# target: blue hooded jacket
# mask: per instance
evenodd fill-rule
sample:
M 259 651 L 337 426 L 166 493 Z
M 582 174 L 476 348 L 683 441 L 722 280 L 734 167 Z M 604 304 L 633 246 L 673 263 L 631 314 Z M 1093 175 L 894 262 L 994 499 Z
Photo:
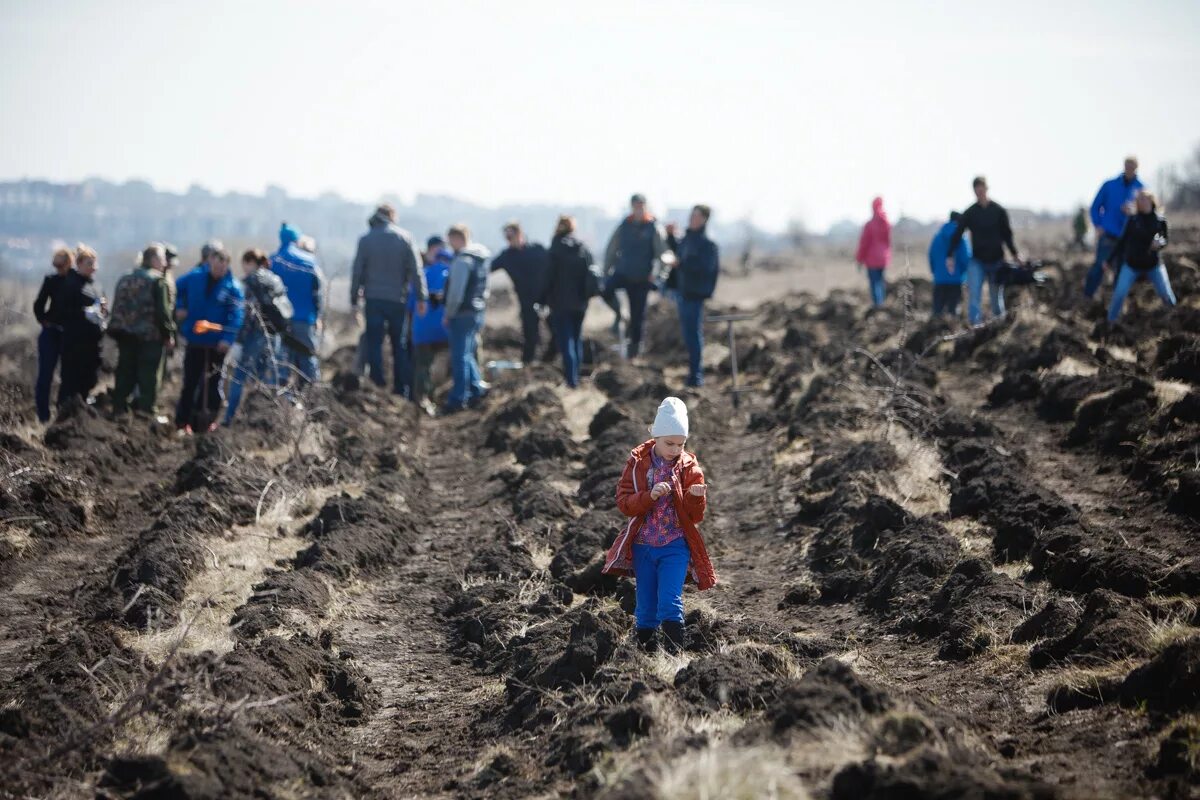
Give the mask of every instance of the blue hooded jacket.
M 322 315 L 324 307 L 324 275 L 312 254 L 300 248 L 297 244 L 300 232 L 284 223 L 280 230 L 280 248 L 271 258 L 271 269 L 283 282 L 294 310 L 292 320 L 307 325 L 314 325 Z
M 179 321 L 180 332 L 189 346 L 216 347 L 222 340 L 231 346 L 236 340 L 244 319 L 244 292 L 240 282 L 235 279 L 230 270 L 210 287 L 210 269 L 206 263 L 202 263 L 176 280 L 176 310 L 186 310 L 186 317 Z M 196 334 L 193 329 L 199 319 L 223 325 L 223 330 Z
M 959 224 L 957 220 L 952 220 L 942 226 L 931 242 L 928 254 L 934 284 L 942 285 L 961 285 L 965 279 L 968 265 L 971 258 L 971 249 L 966 237 L 961 238 L 954 254 L 955 272 L 951 275 L 946 268 L 947 251 L 951 240 Z
M 414 345 L 427 345 L 448 342 L 448 333 L 443 324 L 445 291 L 448 280 L 450 263 L 454 255 L 447 248 L 438 249 L 436 260 L 423 268 L 430 298 L 425 316 L 419 316 L 415 313 L 417 304 L 417 294 L 415 286 L 411 288 L 408 303 L 412 324 L 412 341 Z
M 1098 232 L 1102 231 L 1114 237 L 1121 235 L 1127 217 L 1121 206 L 1135 199 L 1137 191 L 1143 188 L 1142 182 L 1136 177 L 1127 184 L 1123 173 L 1103 183 L 1100 188 L 1091 206 L 1090 215 L 1092 223 Z

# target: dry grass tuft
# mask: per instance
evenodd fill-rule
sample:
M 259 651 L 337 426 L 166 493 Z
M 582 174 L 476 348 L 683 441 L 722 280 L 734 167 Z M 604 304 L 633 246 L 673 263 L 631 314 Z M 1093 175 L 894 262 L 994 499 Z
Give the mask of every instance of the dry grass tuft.
M 716 745 L 689 752 L 651 771 L 650 780 L 654 796 L 663 800 L 806 800 L 810 796 L 803 783 L 788 763 L 784 752 L 774 745 L 739 747 Z

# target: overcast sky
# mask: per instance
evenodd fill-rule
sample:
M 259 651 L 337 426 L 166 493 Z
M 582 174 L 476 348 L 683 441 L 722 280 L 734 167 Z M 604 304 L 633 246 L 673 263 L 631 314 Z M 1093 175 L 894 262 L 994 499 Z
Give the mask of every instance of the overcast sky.
M 941 2 L 626 2 L 315 2 L 266 0 L 166 3 L 105 0 L 0 0 L 0 109 L 3 115 L 0 178 L 142 178 L 174 191 L 198 182 L 215 190 L 259 191 L 271 183 L 303 196 L 331 190 L 368 203 L 385 194 L 445 193 L 485 203 L 544 201 L 622 207 L 631 191 L 646 192 L 655 208 L 709 201 L 726 218 L 746 215 L 771 228 L 797 216 L 818 229 L 842 217 L 863 217 L 874 194 L 883 194 L 892 213 L 934 218 L 970 202 L 970 177 L 986 173 L 996 199 L 1010 206 L 1063 209 L 1090 199 L 1101 179 L 1116 173 L 1126 152 L 1137 152 L 1150 179 L 1160 165 L 1185 157 L 1200 136 L 1200 0 Z

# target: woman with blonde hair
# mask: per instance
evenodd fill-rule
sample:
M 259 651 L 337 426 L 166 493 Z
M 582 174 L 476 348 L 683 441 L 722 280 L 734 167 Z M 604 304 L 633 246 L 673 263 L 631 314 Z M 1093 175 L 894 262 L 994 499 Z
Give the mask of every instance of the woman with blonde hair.
M 37 340 L 38 370 L 35 387 L 35 402 L 38 419 L 43 423 L 49 422 L 51 416 L 50 396 L 54 375 L 59 366 L 63 344 L 63 326 L 68 307 L 69 279 L 74 263 L 74 254 L 68 248 L 58 248 L 52 258 L 53 272 L 45 278 L 33 305 L 34 316 L 41 327 Z
M 594 259 L 587 247 L 575 237 L 576 223 L 573 217 L 563 214 L 558 220 L 549 250 L 549 268 L 542 302 L 551 309 L 550 322 L 562 355 L 565 383 L 573 389 L 578 385 L 581 364 L 583 359 L 582 336 L 583 321 L 590 298 L 598 291 L 598 274 L 593 270 Z
M 107 314 L 107 303 L 102 290 L 94 278 L 97 268 L 97 253 L 87 245 L 79 244 L 74 255 L 76 267 L 68 276 L 66 297 L 67 307 L 63 323 L 62 365 L 61 369 L 62 381 L 59 396 L 60 406 L 65 400 L 78 396 L 85 401 L 98 382 L 101 359 L 101 346 Z
M 1176 301 L 1167 272 L 1158 253 L 1168 244 L 1168 228 L 1166 220 L 1159 212 L 1156 197 L 1149 191 L 1142 189 L 1137 192 L 1135 213 L 1129 217 L 1109 259 L 1109 266 L 1120 266 L 1107 319 L 1111 324 L 1119 318 L 1126 298 L 1133 284 L 1140 279 L 1149 279 L 1163 302 L 1169 306 L 1176 306 Z

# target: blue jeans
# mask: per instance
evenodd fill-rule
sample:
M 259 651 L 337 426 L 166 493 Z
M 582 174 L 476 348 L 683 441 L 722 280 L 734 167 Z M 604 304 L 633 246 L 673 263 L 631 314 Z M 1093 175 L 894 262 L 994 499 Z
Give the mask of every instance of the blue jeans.
M 453 384 L 446 406 L 451 409 L 461 409 L 469 401 L 483 396 L 482 378 L 477 360 L 478 335 L 483 326 L 484 320 L 484 312 L 475 312 L 451 317 L 449 321 L 450 363 Z
M 581 365 L 583 358 L 583 349 L 582 328 L 585 312 L 557 311 L 550 316 L 556 342 L 562 354 L 564 377 L 568 386 L 574 388 L 578 385 Z
M 393 352 L 393 391 L 397 394 L 406 395 L 410 381 L 407 354 L 407 312 L 406 303 L 368 298 L 365 302 L 366 342 L 366 356 L 368 375 L 377 386 L 385 386 L 383 367 L 383 343 L 385 336 L 390 339 Z
M 51 416 L 50 403 L 51 388 L 55 372 L 58 368 L 63 348 L 63 330 L 57 326 L 43 326 L 37 338 L 38 366 L 35 388 L 35 402 L 38 419 L 42 422 L 48 422 Z
M 1145 277 L 1150 280 L 1159 296 L 1167 306 L 1176 306 L 1176 300 L 1164 265 L 1160 263 L 1157 267 L 1146 272 L 1138 272 L 1126 264 L 1122 266 L 1117 277 L 1112 300 L 1108 314 L 1108 320 L 1113 323 L 1119 318 L 1126 298 L 1134 283 L 1141 277 Z
M 661 547 L 637 544 L 632 545 L 632 564 L 635 577 L 636 610 L 635 610 L 636 627 L 652 629 L 667 621 L 683 623 L 684 617 L 682 594 L 690 559 L 690 552 L 685 539 L 681 537 Z
M 1002 317 L 1005 313 L 1004 290 L 996 281 L 996 273 L 1002 262 L 982 262 L 973 258 L 969 262 L 967 273 L 968 295 L 968 320 L 973 325 L 981 324 L 983 320 L 982 307 L 982 291 L 985 280 L 988 285 L 991 313 L 994 318 Z
M 687 381 L 688 386 L 702 386 L 704 382 L 702 360 L 704 343 L 703 326 L 705 301 L 687 299 L 680 296 L 677 303 L 683 339 L 689 355 L 689 363 Z
M 280 382 L 286 386 L 288 382 L 289 373 L 293 371 L 300 376 L 301 383 L 316 383 L 319 379 L 319 360 L 316 354 L 319 348 L 320 336 L 315 323 L 303 323 L 292 321 L 290 325 L 290 330 L 293 336 L 302 341 L 313 351 L 313 355 L 308 355 L 299 350 L 286 346 L 286 361 L 280 365 L 286 371 L 281 377 Z
M 886 295 L 886 289 L 885 270 L 868 268 L 866 271 L 869 279 L 869 285 L 873 306 L 877 307 L 881 307 L 884 303 Z
M 230 424 L 239 406 L 244 389 L 244 385 L 247 380 L 254 380 L 267 387 L 274 388 L 282 371 L 280 362 L 281 350 L 278 335 L 268 335 L 259 329 L 247 336 L 237 363 L 233 365 L 226 387 L 227 392 L 224 425 Z
M 1089 270 L 1085 279 L 1084 293 L 1089 298 L 1093 298 L 1103 281 L 1105 266 L 1112 253 L 1118 238 L 1106 232 L 1101 232 L 1097 241 L 1095 262 Z

